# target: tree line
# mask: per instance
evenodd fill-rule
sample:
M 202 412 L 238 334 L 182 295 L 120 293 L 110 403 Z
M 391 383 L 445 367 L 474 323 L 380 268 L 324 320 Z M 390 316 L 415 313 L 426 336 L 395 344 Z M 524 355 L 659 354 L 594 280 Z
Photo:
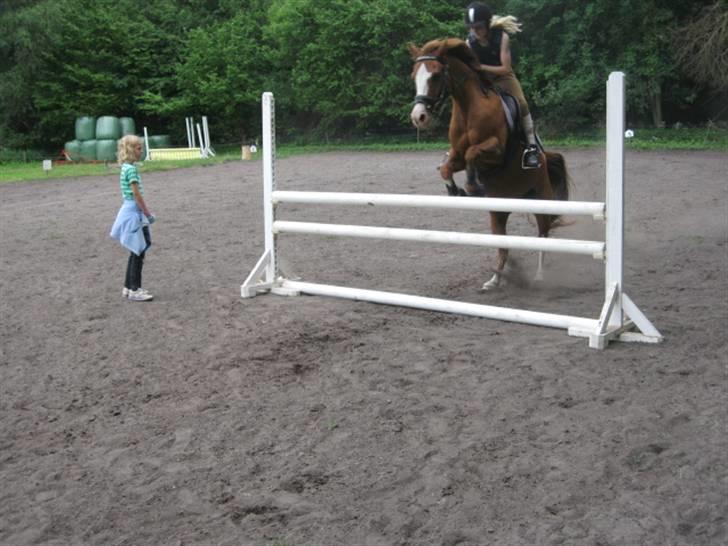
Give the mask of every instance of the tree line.
M 184 132 L 183 117 L 208 115 L 216 142 L 239 142 L 254 139 L 260 132 L 260 97 L 263 91 L 275 92 L 279 131 L 289 138 L 324 138 L 408 131 L 408 115 L 414 92 L 407 43 L 419 44 L 438 37 L 465 36 L 463 13 L 468 0 L 150 0 L 4 0 L 0 8 L 0 146 L 52 149 L 73 138 L 74 119 L 81 115 L 128 115 L 157 132 L 170 132 L 179 138 Z M 649 125 L 702 123 L 721 114 L 714 97 L 726 96 L 728 10 L 724 0 L 589 0 L 496 0 L 489 2 L 495 13 L 517 15 L 524 31 L 511 39 L 516 69 L 539 125 L 563 131 L 602 125 L 605 108 L 604 83 L 610 70 L 623 70 L 628 74 L 630 122 Z M 704 42 L 711 44 L 712 52 L 705 53 Z

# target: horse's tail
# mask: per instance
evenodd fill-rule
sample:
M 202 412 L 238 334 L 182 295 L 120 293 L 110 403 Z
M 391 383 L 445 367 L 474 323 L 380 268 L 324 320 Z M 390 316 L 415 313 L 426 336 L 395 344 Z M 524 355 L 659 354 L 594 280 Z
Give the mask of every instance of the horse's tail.
M 554 152 L 545 152 L 548 175 L 553 194 L 553 199 L 565 201 L 569 199 L 570 180 L 565 160 L 562 154 Z
M 554 200 L 569 200 L 570 186 L 570 178 L 563 155 L 559 153 L 545 151 L 547 170 Z M 556 228 L 574 223 L 563 220 L 560 216 L 552 216 L 551 228 Z

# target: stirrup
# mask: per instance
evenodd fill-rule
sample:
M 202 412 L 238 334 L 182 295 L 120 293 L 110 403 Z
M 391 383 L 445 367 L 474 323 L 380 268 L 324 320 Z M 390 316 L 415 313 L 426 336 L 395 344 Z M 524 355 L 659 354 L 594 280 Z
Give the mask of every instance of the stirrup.
M 522 170 L 528 170 L 537 169 L 541 167 L 538 147 L 534 145 L 529 145 L 524 151 L 522 155 Z M 535 158 L 535 164 L 529 163 L 529 158 Z

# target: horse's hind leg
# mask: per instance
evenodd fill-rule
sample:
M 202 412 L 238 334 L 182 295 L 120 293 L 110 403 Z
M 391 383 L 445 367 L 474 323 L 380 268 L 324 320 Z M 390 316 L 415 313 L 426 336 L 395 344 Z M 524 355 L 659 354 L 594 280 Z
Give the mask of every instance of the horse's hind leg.
M 483 284 L 482 289 L 486 291 L 494 289 L 498 287 L 508 258 L 508 249 L 498 248 L 497 255 L 496 267 L 492 278 Z M 491 230 L 493 234 L 502 235 L 506 235 L 506 224 L 510 213 L 506 212 L 490 212 Z
M 552 216 L 539 214 L 536 218 L 538 229 L 538 236 L 546 238 L 548 235 L 552 221 Z M 544 278 L 543 272 L 544 256 L 544 251 L 538 251 L 538 261 L 537 270 L 534 279 L 536 281 L 542 281 Z

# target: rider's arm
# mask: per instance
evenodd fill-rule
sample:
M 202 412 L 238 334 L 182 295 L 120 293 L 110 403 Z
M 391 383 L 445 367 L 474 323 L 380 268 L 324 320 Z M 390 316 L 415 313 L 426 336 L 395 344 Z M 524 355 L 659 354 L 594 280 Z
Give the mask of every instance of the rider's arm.
M 500 55 L 501 66 L 486 65 L 482 64 L 480 66 L 482 71 L 484 71 L 496 76 L 504 76 L 512 73 L 512 61 L 508 34 L 504 31 L 503 33 L 501 42 Z

